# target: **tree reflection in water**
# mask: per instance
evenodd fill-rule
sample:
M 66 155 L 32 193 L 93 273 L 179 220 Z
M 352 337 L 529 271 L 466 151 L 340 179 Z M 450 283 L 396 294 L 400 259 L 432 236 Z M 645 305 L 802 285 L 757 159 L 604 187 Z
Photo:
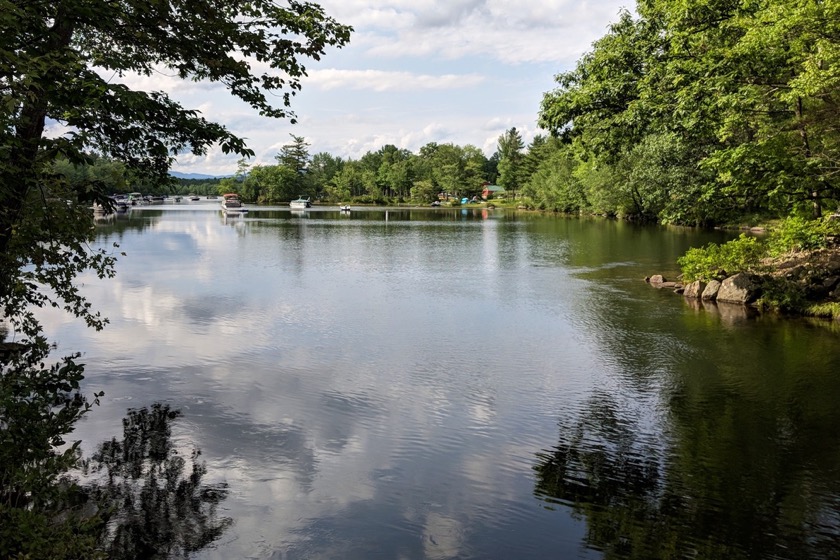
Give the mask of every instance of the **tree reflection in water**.
M 836 458 L 837 438 L 826 439 L 812 426 L 796 425 L 781 438 L 760 437 L 755 425 L 767 422 L 774 415 L 760 412 L 761 403 L 749 405 L 737 398 L 708 399 L 707 405 L 693 408 L 679 405 L 679 397 L 670 403 L 680 436 L 667 445 L 646 440 L 641 426 L 624 416 L 608 396 L 599 395 L 591 401 L 585 417 L 561 426 L 559 442 L 555 447 L 537 454 L 535 495 L 551 507 L 566 506 L 587 523 L 586 546 L 604 552 L 605 558 L 636 559 L 693 558 L 697 559 L 840 558 L 840 525 L 837 463 L 819 465 L 808 459 L 803 460 L 797 450 L 816 446 Z M 730 410 L 733 406 L 760 420 L 745 428 L 726 415 L 714 416 L 722 409 Z M 798 434 L 802 439 L 793 442 L 791 434 Z M 688 429 L 684 422 L 692 423 L 696 430 Z
M 207 467 L 198 461 L 201 451 L 193 451 L 188 459 L 179 454 L 171 439 L 171 424 L 181 414 L 158 402 L 150 408 L 130 409 L 123 421 L 123 440 L 112 439 L 101 444 L 92 457 L 85 462 L 85 473 L 98 479 L 88 485 L 91 499 L 104 508 L 103 517 L 106 523 L 104 542 L 110 558 L 162 558 L 185 557 L 217 540 L 231 523 L 230 518 L 217 518 L 217 507 L 227 496 L 227 484 L 206 485 L 202 481 Z

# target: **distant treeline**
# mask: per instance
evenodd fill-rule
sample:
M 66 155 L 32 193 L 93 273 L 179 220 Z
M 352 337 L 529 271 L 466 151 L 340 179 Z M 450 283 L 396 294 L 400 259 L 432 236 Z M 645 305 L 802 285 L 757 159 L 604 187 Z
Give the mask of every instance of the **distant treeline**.
M 218 194 L 220 179 L 216 178 L 202 179 L 181 179 L 173 177 L 166 183 L 161 183 L 128 171 L 125 165 L 118 161 L 94 155 L 90 157 L 90 163 L 85 165 L 75 165 L 64 159 L 60 159 L 53 163 L 53 171 L 56 176 L 60 176 L 71 186 L 90 185 L 107 194 L 122 194 L 132 192 L 155 195 L 184 195 L 192 193 L 200 195 Z
M 440 192 L 454 197 L 473 196 L 481 193 L 485 185 L 497 180 L 510 188 L 512 197 L 517 186 L 512 173 L 499 163 L 499 154 L 488 159 L 477 147 L 430 143 L 422 147 L 417 155 L 389 144 L 374 152 L 369 152 L 357 160 L 340 158 L 327 153 L 308 154 L 308 145 L 302 137 L 293 136 L 291 143 L 283 147 L 277 156 L 275 165 L 248 165 L 241 159 L 235 176 L 223 178 L 199 179 L 173 178 L 168 184 L 156 184 L 128 174 L 121 163 L 103 158 L 93 158 L 91 165 L 77 166 L 65 161 L 55 162 L 54 171 L 72 184 L 91 183 L 99 184 L 106 192 L 121 193 L 136 191 L 146 194 L 222 194 L 235 191 L 247 202 L 270 203 L 286 202 L 302 195 L 320 200 L 378 203 L 401 202 L 427 202 L 438 199 Z M 500 149 L 506 149 L 506 138 L 512 138 L 514 152 L 520 153 L 523 148 L 521 137 L 514 128 L 500 138 Z
M 219 194 L 220 178 L 204 178 L 200 179 L 190 178 L 174 178 L 175 181 L 174 186 L 175 190 L 174 194 L 182 195 L 191 193 L 199 195 Z
M 242 160 L 236 175 L 220 180 L 221 190 L 238 192 L 246 201 L 269 203 L 286 201 L 302 196 L 309 196 L 319 200 L 377 203 L 402 202 L 428 202 L 437 199 L 441 192 L 453 197 L 472 196 L 480 194 L 484 186 L 497 180 L 503 182 L 508 178 L 500 173 L 498 156 L 487 158 L 477 147 L 430 143 L 422 147 L 416 154 L 392 145 L 387 145 L 376 151 L 367 153 L 357 160 L 340 158 L 324 152 L 310 156 L 307 143 L 302 137 L 292 136 L 292 142 L 283 147 L 276 157 L 276 164 L 248 166 Z

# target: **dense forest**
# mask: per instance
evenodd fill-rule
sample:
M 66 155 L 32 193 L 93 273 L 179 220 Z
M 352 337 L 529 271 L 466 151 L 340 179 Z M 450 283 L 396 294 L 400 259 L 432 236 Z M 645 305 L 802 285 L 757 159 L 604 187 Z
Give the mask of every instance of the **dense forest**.
M 684 224 L 714 224 L 752 217 L 779 217 L 794 214 L 820 215 L 825 209 L 835 209 L 840 197 L 837 181 L 840 159 L 840 89 L 840 3 L 802 0 L 677 2 L 639 0 L 636 17 L 626 12 L 578 63 L 575 69 L 557 76 L 558 88 L 544 96 L 539 121 L 561 141 L 548 143 L 528 191 L 546 206 L 569 210 L 579 209 Z
M 490 158 L 474 146 L 429 143 L 415 153 L 389 144 L 354 161 L 319 152 L 310 156 L 306 139 L 296 136 L 276 155 L 276 165 L 247 165 L 243 159 L 237 174 L 213 184 L 169 186 L 177 190 L 235 190 L 250 202 L 283 202 L 305 194 L 325 201 L 386 202 L 428 202 L 444 192 L 457 197 L 478 195 L 487 182 L 503 187 L 508 200 L 543 210 L 612 216 L 643 221 L 708 226 L 741 221 L 757 221 L 792 215 L 817 216 L 837 208 L 840 192 L 837 181 L 840 162 L 840 3 L 790 0 L 770 2 L 721 0 L 683 3 L 641 0 L 634 14 L 625 11 L 572 70 L 556 75 L 557 88 L 544 94 L 538 121 L 547 132 L 526 145 L 515 127 L 500 135 L 496 152 Z

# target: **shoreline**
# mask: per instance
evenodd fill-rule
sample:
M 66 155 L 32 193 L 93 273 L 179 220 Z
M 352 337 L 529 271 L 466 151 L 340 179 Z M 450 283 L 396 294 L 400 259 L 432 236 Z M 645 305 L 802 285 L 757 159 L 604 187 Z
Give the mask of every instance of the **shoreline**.
M 762 312 L 768 311 L 791 317 L 812 317 L 840 321 L 840 247 L 834 246 L 810 251 L 793 252 L 777 258 L 762 261 L 761 270 L 736 273 L 723 278 L 706 281 L 698 280 L 685 284 L 679 280 L 671 281 L 659 274 L 646 277 L 645 281 L 655 288 L 672 290 L 686 299 L 746 306 Z

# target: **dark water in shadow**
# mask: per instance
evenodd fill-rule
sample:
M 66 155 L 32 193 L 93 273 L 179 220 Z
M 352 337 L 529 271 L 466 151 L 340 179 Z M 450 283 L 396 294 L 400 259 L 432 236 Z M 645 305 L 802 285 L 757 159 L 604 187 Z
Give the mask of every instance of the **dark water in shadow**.
M 84 351 L 90 390 L 105 390 L 105 398 L 78 429 L 87 449 L 119 432 L 125 410 L 165 402 L 183 413 L 172 428 L 172 440 L 200 448 L 207 466 L 205 481 L 229 489 L 218 514 L 233 521 L 213 546 L 198 553 L 201 558 L 827 558 L 838 556 L 840 481 L 840 349 L 838 329 L 801 321 L 750 316 L 744 309 L 692 305 L 673 293 L 655 290 L 641 280 L 651 273 L 675 274 L 675 259 L 689 247 L 723 239 L 720 234 L 478 210 L 308 210 L 256 207 L 245 217 L 226 219 L 210 203 L 142 209 L 100 227 L 99 242 L 125 250 L 115 280 L 87 280 L 86 293 L 112 322 L 102 333 L 89 332 L 60 315 L 45 315 L 48 333 L 63 349 Z

